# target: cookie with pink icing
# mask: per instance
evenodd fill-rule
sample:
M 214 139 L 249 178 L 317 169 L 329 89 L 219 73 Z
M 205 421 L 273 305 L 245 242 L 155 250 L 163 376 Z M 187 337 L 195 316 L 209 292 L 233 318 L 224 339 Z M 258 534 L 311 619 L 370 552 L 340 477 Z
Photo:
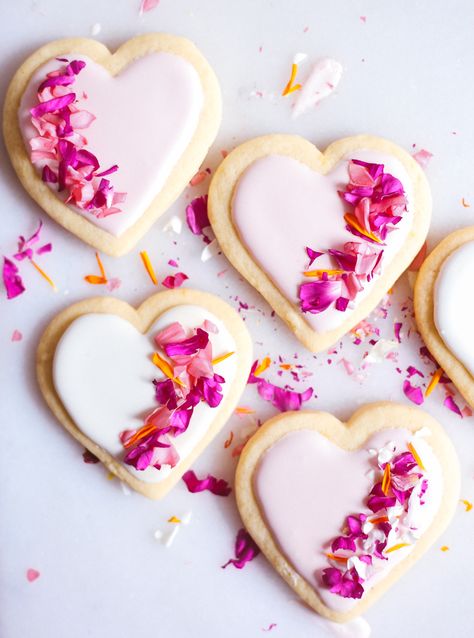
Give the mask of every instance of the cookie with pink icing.
M 29 57 L 15 74 L 8 90 L 4 113 L 4 136 L 13 165 L 25 189 L 50 216 L 84 241 L 111 255 L 120 255 L 130 250 L 178 196 L 198 169 L 216 135 L 221 117 L 220 89 L 212 69 L 197 48 L 189 40 L 165 34 L 148 34 L 128 40 L 113 54 L 100 42 L 80 38 L 60 40 L 45 45 Z
M 170 490 L 223 426 L 234 409 L 246 384 L 250 368 L 252 347 L 249 335 L 242 320 L 233 309 L 213 295 L 187 289 L 176 289 L 156 294 L 148 299 L 136 310 L 120 300 L 108 297 L 89 299 L 72 305 L 56 316 L 43 334 L 37 351 L 37 376 L 43 396 L 55 416 L 67 431 L 130 487 L 151 498 L 161 498 Z
M 459 466 L 453 446 L 441 427 L 432 417 L 418 409 L 386 402 L 368 405 L 358 410 L 346 424 L 329 414 L 321 412 L 297 412 L 281 414 L 265 423 L 246 445 L 239 461 L 236 478 L 237 503 L 244 524 L 256 543 L 282 578 L 316 612 L 334 621 L 345 622 L 361 614 L 393 584 L 432 545 L 448 524 L 456 508 L 459 494 Z
M 444 238 L 425 260 L 420 270 L 416 281 L 414 303 L 417 326 L 428 348 L 440 367 L 436 375 L 437 380 L 443 370 L 459 390 L 469 404 L 474 408 L 474 346 L 473 329 L 474 303 L 471 291 L 474 274 L 474 226 L 458 229 Z
M 304 138 L 287 135 L 269 135 L 244 143 L 228 155 L 214 175 L 209 192 L 209 218 L 221 246 L 230 261 L 265 298 L 306 347 L 313 351 L 319 351 L 331 345 L 369 314 L 416 256 L 427 234 L 431 212 L 431 196 L 425 175 L 417 163 L 403 150 L 389 141 L 369 136 L 358 136 L 340 140 L 330 145 L 323 154 Z

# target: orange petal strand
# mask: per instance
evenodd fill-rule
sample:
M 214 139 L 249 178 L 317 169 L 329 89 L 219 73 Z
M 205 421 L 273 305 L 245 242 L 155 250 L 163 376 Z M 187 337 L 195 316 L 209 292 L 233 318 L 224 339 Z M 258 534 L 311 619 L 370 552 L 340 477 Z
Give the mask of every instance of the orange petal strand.
M 146 424 L 140 428 L 124 445 L 125 448 L 129 448 L 137 442 L 155 430 L 157 426 L 150 424 Z
M 159 354 L 155 352 L 152 357 L 152 361 L 163 373 L 167 377 L 182 387 L 186 387 L 184 383 L 181 380 L 174 376 L 173 371 L 169 363 L 159 355 Z
M 225 360 L 234 354 L 236 353 L 233 351 L 232 351 L 218 357 L 212 360 L 212 364 L 213 366 Z
M 375 518 L 369 519 L 369 522 L 374 525 L 381 523 L 388 522 L 388 520 L 389 520 L 387 516 L 381 516 Z
M 398 550 L 408 546 L 411 544 L 407 543 L 400 543 L 398 544 L 393 546 L 385 550 L 386 555 L 387 554 Z
M 463 499 L 461 499 L 460 502 L 464 504 L 465 507 L 465 511 L 468 512 L 472 510 L 473 508 L 473 503 L 470 502 L 470 501 Z
M 154 269 L 152 265 L 149 257 L 147 251 L 141 251 L 140 254 L 142 261 L 147 272 L 154 285 L 157 285 L 158 282 L 156 276 Z
M 382 243 L 381 239 L 380 239 L 372 233 L 368 231 L 362 227 L 354 216 L 350 213 L 346 213 L 344 216 L 345 221 L 356 230 L 363 235 L 371 239 L 377 243 Z
M 30 261 L 30 262 L 33 266 L 39 273 L 48 283 L 53 289 L 56 293 L 58 289 L 55 284 L 52 280 L 47 274 L 35 261 L 31 260 Z
M 431 394 L 434 389 L 438 384 L 440 379 L 443 374 L 443 370 L 442 368 L 438 368 L 433 375 L 428 386 L 427 387 L 425 393 L 425 397 L 427 397 Z
M 234 435 L 233 431 L 231 431 L 229 436 L 227 440 L 224 443 L 224 448 L 227 449 L 232 443 L 234 436 Z
M 298 65 L 294 63 L 292 65 L 290 78 L 282 93 L 282 96 L 285 96 L 297 90 L 301 89 L 301 84 L 294 84 L 298 70 Z
M 271 364 L 271 359 L 267 355 L 257 367 L 254 372 L 253 374 L 254 376 L 258 376 L 268 369 Z
M 407 448 L 408 446 L 408 448 L 412 454 L 417 464 L 422 471 L 425 471 L 425 468 L 416 450 L 412 444 L 413 443 L 408 443 Z
M 256 411 L 252 409 L 247 407 L 241 406 L 243 407 L 238 407 L 235 409 L 235 413 L 238 414 L 254 414 L 255 412 Z
M 463 207 L 468 208 L 470 207 L 470 204 L 466 201 L 464 197 L 463 197 L 461 201 L 461 202 L 463 206 Z
M 339 562 L 343 563 L 347 563 L 347 557 L 339 556 L 332 553 L 327 553 L 326 556 L 330 559 Z
M 168 520 L 169 523 L 181 523 L 181 520 L 175 516 L 171 516 Z
M 387 495 L 390 487 L 391 479 L 391 474 L 390 465 L 388 462 L 385 466 L 384 471 L 381 488 L 384 494 Z
M 340 275 L 344 274 L 345 270 L 335 269 L 316 269 L 318 270 L 314 270 L 304 271 L 303 273 L 305 277 L 320 277 L 324 274 L 327 274 L 328 276 L 335 275 Z
M 104 279 L 107 279 L 104 267 L 100 257 L 98 253 L 96 251 L 95 256 L 96 254 L 96 258 L 99 268 L 101 274 Z
M 84 277 L 85 281 L 86 281 L 91 284 L 105 284 L 107 283 L 107 279 L 101 276 L 93 275 L 88 275 Z

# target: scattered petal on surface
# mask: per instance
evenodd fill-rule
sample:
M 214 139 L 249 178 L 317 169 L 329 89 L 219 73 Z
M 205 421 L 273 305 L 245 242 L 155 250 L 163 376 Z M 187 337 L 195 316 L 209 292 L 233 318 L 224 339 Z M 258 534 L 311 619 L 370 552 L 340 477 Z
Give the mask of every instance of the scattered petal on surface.
M 12 334 L 11 339 L 12 342 L 18 342 L 22 340 L 23 336 L 21 332 L 19 330 L 15 329 Z
M 206 478 L 198 479 L 195 473 L 191 469 L 181 476 L 191 494 L 207 490 L 216 495 L 221 496 L 227 496 L 231 493 L 232 489 L 224 479 L 218 479 L 210 474 Z
M 154 9 L 159 5 L 160 0 L 141 0 L 140 8 L 139 11 L 139 15 L 141 15 Z
M 423 393 L 420 387 L 416 387 L 411 384 L 407 379 L 403 383 L 403 391 L 406 397 L 411 401 L 417 405 L 423 404 L 424 400 Z
M 463 418 L 463 415 L 459 407 L 452 396 L 448 395 L 445 399 L 443 403 L 443 405 L 456 414 L 462 418 Z
M 230 564 L 234 565 L 237 569 L 242 569 L 247 563 L 251 561 L 261 552 L 247 531 L 243 528 L 238 531 L 235 543 L 235 559 L 228 559 L 230 560 L 221 567 L 225 568 Z
M 413 154 L 412 156 L 418 163 L 424 170 L 428 165 L 433 156 L 433 154 L 425 149 L 421 149 Z
M 28 581 L 28 582 L 32 583 L 40 577 L 40 573 L 37 569 L 29 568 L 26 573 L 26 577 Z

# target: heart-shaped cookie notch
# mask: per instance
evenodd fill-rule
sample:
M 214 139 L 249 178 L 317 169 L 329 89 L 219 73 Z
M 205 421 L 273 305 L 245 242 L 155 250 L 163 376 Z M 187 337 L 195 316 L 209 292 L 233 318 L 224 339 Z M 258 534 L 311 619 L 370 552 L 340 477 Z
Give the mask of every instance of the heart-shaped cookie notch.
M 250 140 L 238 147 L 227 156 L 214 175 L 209 190 L 209 219 L 223 251 L 234 266 L 263 296 L 306 347 L 315 352 L 325 349 L 336 341 L 371 312 L 418 253 L 427 234 L 431 212 L 431 198 L 428 183 L 420 167 L 411 156 L 394 144 L 384 139 L 363 135 L 342 139 L 330 145 L 323 153 L 303 138 L 289 135 L 269 135 Z
M 151 498 L 161 498 L 171 489 L 222 428 L 234 409 L 247 382 L 252 356 L 251 340 L 243 321 L 231 307 L 213 295 L 188 289 L 161 292 L 149 298 L 136 310 L 124 302 L 114 298 L 91 298 L 68 307 L 53 319 L 41 338 L 37 353 L 37 377 L 41 391 L 49 407 L 64 428 L 117 476 L 135 490 Z
M 456 386 L 469 404 L 474 408 L 474 348 L 472 334 L 473 316 L 474 308 L 471 291 L 474 272 L 474 225 L 453 232 L 440 242 L 423 263 L 416 280 L 414 301 L 416 322 L 421 335 L 432 355 Z
M 274 568 L 293 590 L 316 612 L 336 622 L 346 622 L 362 613 L 398 579 L 433 543 L 443 531 L 454 513 L 459 494 L 459 466 L 453 446 L 441 427 L 431 416 L 415 408 L 384 402 L 361 407 L 346 424 L 325 412 L 297 412 L 281 414 L 265 423 L 244 447 L 235 476 L 237 503 L 244 525 Z
M 208 63 L 192 42 L 182 38 L 165 34 L 147 34 L 130 39 L 113 54 L 102 44 L 94 40 L 77 38 L 54 41 L 40 48 L 25 61 L 13 78 L 7 93 L 4 110 L 4 137 L 13 166 L 26 191 L 53 219 L 82 240 L 107 254 L 118 256 L 128 252 L 178 197 L 198 169 L 217 133 L 221 117 L 221 98 L 217 78 Z

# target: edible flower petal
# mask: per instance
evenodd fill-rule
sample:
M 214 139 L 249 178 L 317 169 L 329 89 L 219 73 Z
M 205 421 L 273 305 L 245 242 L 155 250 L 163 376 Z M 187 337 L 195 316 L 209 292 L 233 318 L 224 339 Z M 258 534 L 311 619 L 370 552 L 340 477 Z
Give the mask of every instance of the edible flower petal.
M 182 478 L 190 492 L 195 493 L 207 490 L 216 495 L 221 496 L 227 496 L 231 493 L 232 489 L 229 485 L 228 482 L 223 479 L 218 479 L 212 475 L 208 474 L 204 479 L 198 479 L 194 471 L 190 470 L 183 474 Z
M 235 558 L 230 560 L 221 567 L 225 568 L 230 564 L 234 565 L 237 569 L 242 569 L 247 563 L 251 561 L 261 552 L 247 531 L 243 528 L 238 531 L 235 543 Z

